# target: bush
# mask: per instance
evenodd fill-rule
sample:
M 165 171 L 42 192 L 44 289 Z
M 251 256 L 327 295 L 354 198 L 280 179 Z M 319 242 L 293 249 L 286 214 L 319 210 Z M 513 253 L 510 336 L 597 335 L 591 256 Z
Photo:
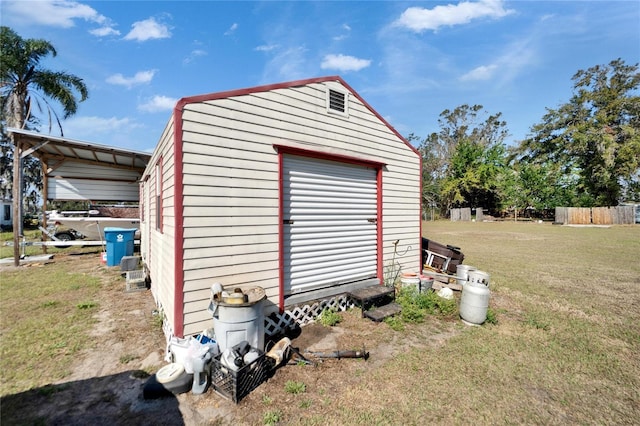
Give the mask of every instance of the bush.
M 341 316 L 333 309 L 324 309 L 319 317 L 319 321 L 323 326 L 327 326 L 329 327 L 334 326 L 341 322 Z
M 428 291 L 424 293 L 420 293 L 413 287 L 401 288 L 395 300 L 402 306 L 402 312 L 400 316 L 403 321 L 409 323 L 418 323 L 423 321 L 426 315 L 450 316 L 457 313 L 457 305 L 455 299 L 445 299 L 439 296 L 433 291 Z

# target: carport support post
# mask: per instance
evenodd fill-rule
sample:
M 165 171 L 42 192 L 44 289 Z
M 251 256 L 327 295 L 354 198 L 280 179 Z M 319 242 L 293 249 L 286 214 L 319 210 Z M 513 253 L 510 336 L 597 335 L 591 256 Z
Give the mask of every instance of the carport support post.
M 46 162 L 44 159 L 40 161 L 42 166 L 43 188 L 42 191 L 43 196 L 42 213 L 42 227 L 47 230 L 47 220 L 46 213 L 48 189 L 48 180 L 47 173 L 48 167 Z M 43 254 L 47 254 L 47 245 L 42 245 Z M 46 235 L 43 231 L 42 236 L 42 240 L 44 241 L 48 240 Z
M 12 187 L 13 217 L 13 235 L 14 257 L 14 266 L 19 266 L 20 262 L 20 235 L 22 217 L 20 208 L 22 203 L 21 194 L 21 177 L 22 173 L 21 166 L 22 166 L 21 155 L 22 151 L 20 138 L 12 133 L 10 137 L 13 139 L 14 146 L 13 161 L 13 183 Z

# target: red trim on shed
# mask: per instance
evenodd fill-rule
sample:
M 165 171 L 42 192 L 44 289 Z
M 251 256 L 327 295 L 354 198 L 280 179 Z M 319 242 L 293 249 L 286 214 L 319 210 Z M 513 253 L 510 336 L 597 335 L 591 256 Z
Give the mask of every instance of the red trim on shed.
M 321 159 L 369 167 L 379 169 L 383 168 L 386 164 L 382 162 L 355 157 L 346 155 L 330 153 L 295 147 L 288 146 L 283 144 L 273 144 L 273 146 L 278 152 L 280 154 L 284 153 L 292 155 L 296 155 L 310 158 Z
M 183 337 L 184 331 L 184 231 L 183 204 L 183 162 L 182 123 L 182 111 L 185 104 L 184 100 L 179 101 L 174 110 L 174 212 L 175 226 L 174 265 L 175 269 L 174 274 L 174 334 L 179 337 Z
M 378 168 L 376 171 L 377 185 L 378 194 L 377 201 L 377 274 L 381 285 L 384 285 L 384 279 L 383 264 L 384 262 L 383 249 L 383 183 L 382 168 Z
M 377 251 L 376 257 L 377 267 L 376 275 L 382 285 L 384 283 L 383 274 L 383 262 L 382 217 L 383 196 L 382 187 L 382 170 L 385 165 L 384 163 L 350 156 L 333 154 L 275 144 L 273 145 L 278 153 L 279 175 L 279 238 L 279 309 L 281 313 L 284 312 L 284 275 L 283 220 L 284 214 L 283 195 L 283 185 L 284 181 L 283 172 L 283 154 L 295 155 L 310 158 L 319 159 L 351 164 L 366 167 L 376 168 L 377 204 L 377 235 L 376 239 Z
M 177 108 L 182 108 L 185 104 L 202 102 L 244 95 L 294 87 L 299 87 L 311 84 L 333 81 L 338 82 L 351 92 L 361 103 L 383 123 L 402 141 L 409 147 L 420 157 L 420 152 L 413 146 L 357 93 L 354 89 L 350 86 L 339 76 L 326 76 L 281 83 L 273 84 L 235 90 L 199 95 L 183 98 L 179 102 Z
M 183 256 L 184 244 L 183 191 L 182 112 L 186 104 L 203 102 L 250 94 L 332 81 L 338 82 L 351 92 L 363 105 L 383 123 L 407 146 L 421 158 L 419 151 L 412 145 L 339 76 L 322 77 L 221 92 L 193 96 L 180 99 L 174 109 L 174 169 L 175 189 L 174 195 L 175 233 L 174 260 L 175 264 L 174 281 L 174 334 L 179 337 L 183 337 L 184 327 L 184 260 Z M 279 177 L 280 192 L 282 192 L 282 152 L 314 158 L 331 160 L 373 167 L 377 169 L 378 203 L 378 255 L 378 270 L 379 280 L 383 281 L 382 226 L 382 170 L 385 164 L 381 162 L 360 159 L 355 157 L 336 155 L 279 145 L 274 145 L 279 153 Z M 282 198 L 280 193 L 280 222 L 279 227 L 280 237 L 280 309 L 284 310 L 284 298 L 283 291 L 284 285 L 282 251 Z M 420 231 L 422 235 L 421 211 L 420 214 Z
M 283 167 L 284 167 L 282 154 L 278 153 L 278 177 L 279 181 L 278 183 L 279 191 L 278 195 L 279 201 L 278 223 L 279 265 L 278 264 L 279 272 L 279 297 L 278 304 L 280 313 L 284 312 L 284 276 L 283 272 L 284 268 L 284 226 L 283 222 L 284 218 L 283 209 L 283 189 L 284 191 Z
M 423 160 L 422 155 L 419 155 L 420 176 L 419 181 L 420 188 L 419 195 L 419 201 L 418 199 L 419 207 L 419 212 L 418 210 L 419 218 L 419 228 L 420 232 L 419 241 L 419 252 L 418 261 L 419 263 L 418 270 L 421 275 L 423 270 L 424 265 L 422 263 L 422 255 L 423 251 L 422 242 L 423 229 L 422 228 L 423 224 L 422 207 L 422 180 Z

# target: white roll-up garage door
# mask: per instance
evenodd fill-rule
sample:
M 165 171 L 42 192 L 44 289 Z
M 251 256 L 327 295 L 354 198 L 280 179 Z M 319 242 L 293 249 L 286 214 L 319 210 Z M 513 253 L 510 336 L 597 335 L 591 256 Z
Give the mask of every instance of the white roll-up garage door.
M 285 296 L 363 280 L 375 277 L 377 269 L 377 198 L 376 169 L 368 167 L 290 155 L 284 155 L 283 170 L 283 238 L 284 292 Z

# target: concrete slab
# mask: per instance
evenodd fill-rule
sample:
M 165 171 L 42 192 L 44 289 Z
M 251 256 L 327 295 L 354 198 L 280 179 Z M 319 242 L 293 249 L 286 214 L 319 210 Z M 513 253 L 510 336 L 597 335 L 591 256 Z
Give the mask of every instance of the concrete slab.
M 20 264 L 43 262 L 53 259 L 54 255 L 52 254 L 46 254 L 48 255 L 26 256 L 20 259 Z M 11 258 L 6 258 L 0 259 L 0 265 L 12 265 L 14 262 L 14 257 L 9 257 Z

